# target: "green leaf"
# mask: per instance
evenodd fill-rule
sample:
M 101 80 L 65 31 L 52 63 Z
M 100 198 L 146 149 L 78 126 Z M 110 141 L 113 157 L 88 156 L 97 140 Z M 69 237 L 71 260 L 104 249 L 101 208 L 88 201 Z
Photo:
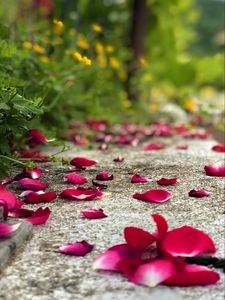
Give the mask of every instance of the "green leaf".
M 6 26 L 2 24 L 0 24 L 0 38 L 4 40 L 8 40 L 9 36 L 9 28 Z

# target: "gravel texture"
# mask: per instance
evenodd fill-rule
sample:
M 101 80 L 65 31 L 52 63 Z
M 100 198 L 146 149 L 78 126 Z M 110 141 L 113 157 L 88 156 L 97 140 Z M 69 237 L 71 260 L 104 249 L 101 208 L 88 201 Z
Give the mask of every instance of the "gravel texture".
M 133 147 L 112 147 L 108 151 L 86 150 L 81 147 L 74 147 L 62 155 L 67 157 L 82 156 L 98 160 L 98 164 L 80 173 L 90 180 L 101 170 L 107 170 L 110 174 L 114 174 L 114 180 L 108 183 L 106 194 L 102 200 L 80 202 L 66 201 L 59 198 L 46 206 L 50 207 L 52 214 L 46 225 L 34 226 L 32 239 L 26 244 L 7 268 L 1 273 L 0 290 L 0 299 L 12 300 L 79 300 L 83 299 L 94 300 L 143 300 L 147 299 L 174 300 L 186 299 L 195 300 L 224 300 L 224 276 L 221 272 L 221 279 L 218 284 L 206 287 L 172 288 L 160 286 L 153 289 L 135 285 L 129 282 L 119 274 L 99 273 L 92 270 L 92 264 L 95 257 L 111 246 L 123 242 L 123 228 L 128 225 L 140 227 L 149 230 L 153 230 L 154 226 L 150 216 L 154 213 L 159 213 L 166 217 L 171 229 L 185 224 L 193 226 L 204 231 L 214 238 L 217 249 L 216 257 L 224 257 L 224 178 L 209 177 L 204 174 L 204 165 L 213 163 L 222 160 L 224 155 L 210 150 L 215 141 L 189 141 L 189 150 L 176 150 L 175 145 L 179 141 L 168 139 L 162 141 L 168 144 L 167 149 L 156 151 L 143 151 L 143 146 Z M 43 180 L 50 184 L 50 189 L 59 192 L 72 185 L 63 183 L 63 177 L 68 170 L 67 167 L 54 163 L 45 165 L 49 170 L 49 174 L 44 174 Z M 85 257 L 73 257 L 60 254 L 56 252 L 58 247 L 67 243 L 84 239 L 95 245 L 94 250 Z M 132 198 L 132 194 L 137 191 L 141 192 L 155 188 L 168 189 L 172 195 L 171 200 L 163 204 L 156 204 L 146 203 Z M 103 208 L 108 218 L 93 220 L 84 219 L 79 211 L 85 208 Z M 130 184 L 130 172 L 135 170 L 142 175 L 152 178 L 153 182 L 141 184 Z M 180 177 L 180 183 L 175 186 L 161 187 L 155 182 L 162 177 L 176 177 Z M 192 189 L 205 189 L 213 194 L 207 198 L 190 198 L 187 193 Z M 113 159 L 120 154 L 126 158 L 123 163 L 114 163 Z M 41 205 L 26 205 L 26 207 L 36 208 Z M 50 148 L 48 152 L 52 153 L 58 151 Z

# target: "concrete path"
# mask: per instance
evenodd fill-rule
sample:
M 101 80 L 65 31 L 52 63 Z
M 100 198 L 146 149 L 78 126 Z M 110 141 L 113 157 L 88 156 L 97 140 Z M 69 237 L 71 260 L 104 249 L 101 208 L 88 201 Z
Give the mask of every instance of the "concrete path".
M 178 141 L 169 139 L 162 139 L 169 145 L 165 150 L 144 152 L 142 146 L 134 147 L 112 148 L 107 151 L 91 150 L 85 150 L 81 147 L 74 147 L 62 155 L 67 157 L 82 156 L 98 160 L 98 164 L 81 173 L 91 180 L 101 170 L 107 170 L 110 174 L 114 174 L 114 180 L 110 182 L 105 197 L 101 200 L 86 202 L 79 202 L 65 201 L 59 198 L 46 206 L 50 207 L 52 214 L 46 225 L 36 226 L 33 230 L 33 236 L 23 247 L 11 262 L 9 266 L 1 273 L 0 290 L 0 300 L 19 300 L 122 300 L 178 300 L 182 299 L 199 300 L 223 300 L 225 295 L 224 288 L 224 276 L 221 272 L 221 281 L 216 285 L 206 287 L 180 288 L 157 287 L 153 289 L 135 285 L 129 282 L 119 274 L 97 273 L 92 270 L 92 263 L 96 256 L 111 246 L 123 242 L 123 227 L 130 225 L 136 226 L 149 230 L 153 230 L 153 223 L 150 217 L 151 213 L 159 213 L 166 217 L 172 229 L 187 224 L 207 232 L 214 240 L 218 250 L 216 257 L 224 257 L 224 182 L 222 178 L 211 177 L 205 176 L 203 171 L 204 165 L 213 163 L 222 160 L 224 155 L 210 150 L 215 141 L 189 141 L 189 150 L 178 150 L 174 147 Z M 145 203 L 132 198 L 133 193 L 159 187 L 154 181 L 163 177 L 172 177 L 177 175 L 181 180 L 179 185 L 166 187 L 172 194 L 172 200 L 163 204 L 157 204 Z M 85 257 L 74 257 L 61 255 L 55 251 L 59 246 L 82 239 L 96 245 L 94 250 Z M 48 164 L 49 174 L 45 174 L 43 179 L 50 184 L 50 189 L 59 192 L 72 185 L 63 183 L 63 177 L 67 168 L 56 164 Z M 80 209 L 89 208 L 102 208 L 109 217 L 97 220 L 88 220 L 83 218 L 80 213 Z M 153 182 L 142 184 L 131 184 L 128 172 L 137 169 L 140 174 L 153 178 Z M 209 197 L 200 199 L 188 197 L 188 192 L 192 189 L 205 189 L 213 194 Z M 113 159 L 119 155 L 125 156 L 125 161 L 120 164 L 113 163 Z M 36 208 L 41 205 L 26 205 L 27 208 Z M 49 152 L 56 151 L 50 148 Z

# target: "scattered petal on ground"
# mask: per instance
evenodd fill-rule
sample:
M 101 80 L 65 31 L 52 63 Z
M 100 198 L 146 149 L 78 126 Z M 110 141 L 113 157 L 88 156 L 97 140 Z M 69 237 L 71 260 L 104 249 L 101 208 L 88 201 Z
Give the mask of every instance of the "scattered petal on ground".
M 108 216 L 104 213 L 103 209 L 90 209 L 92 208 L 88 209 L 81 210 L 81 212 L 83 215 L 85 217 L 89 219 L 95 219 L 104 218 Z
M 199 198 L 204 197 L 208 197 L 210 194 L 211 193 L 204 190 L 192 190 L 189 192 L 189 196 L 191 197 L 195 197 Z
M 43 208 L 40 207 L 40 208 L 33 212 L 31 216 L 24 220 L 29 222 L 33 224 L 34 225 L 38 225 L 45 224 L 47 221 L 51 213 L 50 209 L 48 207 L 43 209 Z
M 77 157 L 73 158 L 70 162 L 70 164 L 76 167 L 80 168 L 84 168 L 92 166 L 96 164 L 97 162 L 93 160 L 88 159 L 83 157 Z
M 157 182 L 159 185 L 163 185 L 167 186 L 170 185 L 174 185 L 178 183 L 179 181 L 179 179 L 177 178 L 169 178 L 171 179 L 163 178 L 159 179 L 161 180 L 157 180 Z
M 152 180 L 146 177 L 143 177 L 137 174 L 134 174 L 131 179 L 131 183 L 140 183 L 151 182 Z
M 17 230 L 20 225 L 20 224 L 11 225 L 3 223 L 0 222 L 0 238 L 2 238 L 6 237 Z
M 46 192 L 40 191 L 36 192 L 32 191 L 26 191 L 22 193 L 21 196 L 24 196 L 24 201 L 27 203 L 35 204 L 38 203 L 46 202 L 50 202 L 55 199 L 56 199 L 57 196 L 55 192 Z
M 167 191 L 166 190 L 154 189 L 156 190 L 151 190 L 147 191 L 144 193 L 135 193 L 133 196 L 133 198 L 144 201 L 149 202 L 158 203 L 162 203 L 169 200 L 171 198 L 171 194 Z
M 70 173 L 66 175 L 65 174 L 64 180 L 71 183 L 79 185 L 83 184 L 87 182 L 87 179 L 84 177 L 76 173 Z
M 221 177 L 225 177 L 225 165 L 208 165 L 210 166 L 205 166 L 204 169 L 207 176 L 214 176 Z
M 69 188 L 69 189 L 64 190 L 60 195 L 63 199 L 64 198 L 71 200 L 83 201 L 84 200 L 93 200 L 101 198 L 104 194 L 100 190 L 96 189 L 86 189 L 82 190 Z
M 63 254 L 69 255 L 80 256 L 84 256 L 88 253 L 91 252 L 94 246 L 90 244 L 84 240 L 79 242 L 73 243 L 70 243 L 61 247 L 60 247 L 58 251 Z
M 104 181 L 113 180 L 113 175 L 109 175 L 109 173 L 105 171 L 103 171 L 99 172 L 96 176 L 96 180 Z
M 165 146 L 163 144 L 159 143 L 151 143 L 153 144 L 149 144 L 145 146 L 144 145 L 144 150 L 148 151 L 155 150 L 160 150 L 165 148 Z
M 216 152 L 220 152 L 224 153 L 225 151 L 225 146 L 223 145 L 216 145 L 212 147 L 212 150 Z
M 20 188 L 24 190 L 30 190 L 34 191 L 45 190 L 48 186 L 49 185 L 45 183 L 40 181 L 28 178 L 24 178 L 18 181 L 18 183 Z

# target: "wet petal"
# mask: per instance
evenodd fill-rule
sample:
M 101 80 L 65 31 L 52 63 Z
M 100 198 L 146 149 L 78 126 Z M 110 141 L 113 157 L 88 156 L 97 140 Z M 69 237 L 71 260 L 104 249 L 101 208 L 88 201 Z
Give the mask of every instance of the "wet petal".
M 113 180 L 113 175 L 109 175 L 109 173 L 105 171 L 103 171 L 99 172 L 96 176 L 96 180 L 104 181 Z
M 84 240 L 79 242 L 74 243 L 70 243 L 61 247 L 60 247 L 58 251 L 63 254 L 69 255 L 80 256 L 84 256 L 88 253 L 91 252 L 94 246 L 90 244 Z
M 204 169 L 207 176 L 213 176 L 224 177 L 225 175 L 225 165 L 208 165 L 210 166 L 205 166 Z
M 176 274 L 176 268 L 174 264 L 170 261 L 165 259 L 159 259 L 153 261 L 149 263 L 144 264 L 138 267 L 136 271 L 130 280 L 134 283 L 151 287 L 154 287 L 161 283 L 172 276 Z
M 223 145 L 216 145 L 212 147 L 212 150 L 217 152 L 221 152 L 224 153 L 225 151 L 225 146 Z
M 124 237 L 128 245 L 133 248 L 136 249 L 144 250 L 149 247 L 152 243 L 156 241 L 156 238 L 150 233 L 140 228 L 134 227 L 126 227 L 124 230 Z
M 81 210 L 81 212 L 83 215 L 84 216 L 87 218 L 91 219 L 95 219 L 104 218 L 108 216 L 104 213 L 103 209 L 90 209 L 92 208 L 88 209 Z
M 144 150 L 149 151 L 153 150 L 157 150 L 164 149 L 165 147 L 163 144 L 159 143 L 151 143 L 153 144 L 149 144 L 145 146 L 144 145 Z
M 163 185 L 167 186 L 170 185 L 174 185 L 178 183 L 179 181 L 179 179 L 177 178 L 169 178 L 171 179 L 163 178 L 159 179 L 161 180 L 157 180 L 157 182 L 159 185 Z
M 92 166 L 96 164 L 97 162 L 93 160 L 88 159 L 83 157 L 77 157 L 73 158 L 70 162 L 70 164 L 75 166 L 79 168 L 84 168 Z
M 49 185 L 40 181 L 28 178 L 24 178 L 20 180 L 19 179 L 18 183 L 21 189 L 28 190 L 32 190 L 34 191 L 45 190 L 48 186 Z
M 50 209 L 48 207 L 43 209 L 43 208 L 39 207 L 41 208 L 38 208 L 37 210 L 32 213 L 31 217 L 29 217 L 26 219 L 24 219 L 24 220 L 33 224 L 34 225 L 38 225 L 46 223 L 51 213 Z
M 131 183 L 141 183 L 148 182 L 152 181 L 152 180 L 146 177 L 143 177 L 137 174 L 134 174 L 131 179 Z
M 82 189 L 84 190 L 78 189 L 74 189 L 70 188 L 65 190 L 59 195 L 63 198 L 66 198 L 70 200 L 76 200 L 80 201 L 87 200 L 93 200 L 101 198 L 104 195 L 103 192 L 100 191 L 96 189 L 97 190 L 87 189 Z
M 166 190 L 154 189 L 156 190 L 151 190 L 147 191 L 144 193 L 135 193 L 133 196 L 133 198 L 144 201 L 148 202 L 157 203 L 162 203 L 169 200 L 171 198 L 171 194 L 167 191 Z
M 189 192 L 189 196 L 191 197 L 195 197 L 199 198 L 204 197 L 208 197 L 210 194 L 211 193 L 204 190 L 192 190 Z
M 165 236 L 161 242 L 160 248 L 167 253 L 173 256 L 177 256 L 190 257 L 207 253 L 215 253 L 216 249 L 213 241 L 208 235 L 201 231 L 190 226 L 185 226 L 169 231 Z
M 76 173 L 71 173 L 67 174 L 64 178 L 64 180 L 71 183 L 76 184 L 78 185 L 83 184 L 87 182 L 87 179 L 84 177 Z
M 207 285 L 214 284 L 220 279 L 220 275 L 217 272 L 213 271 L 206 267 L 193 264 L 186 264 L 182 271 L 178 272 L 163 282 L 163 284 L 170 286 L 203 286 Z
M 0 222 L 0 238 L 2 238 L 6 237 L 17 230 L 20 225 L 20 224 L 11 225 L 3 223 Z

